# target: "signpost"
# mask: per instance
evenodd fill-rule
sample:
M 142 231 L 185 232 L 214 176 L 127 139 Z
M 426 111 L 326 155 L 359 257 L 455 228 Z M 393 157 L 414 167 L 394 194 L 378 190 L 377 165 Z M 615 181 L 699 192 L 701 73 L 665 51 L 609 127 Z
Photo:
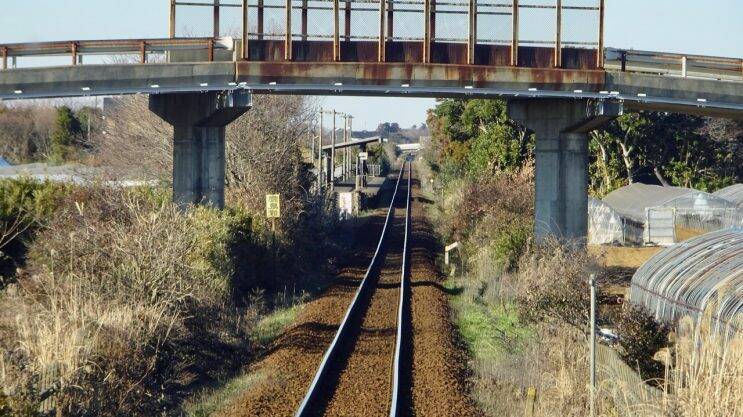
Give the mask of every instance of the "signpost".
M 266 194 L 266 214 L 267 218 L 272 218 L 272 219 L 280 217 L 280 195 L 276 194 Z
M 266 194 L 266 217 L 272 220 L 271 221 L 272 231 L 275 231 L 275 219 L 280 218 L 281 211 L 280 208 L 280 194 Z

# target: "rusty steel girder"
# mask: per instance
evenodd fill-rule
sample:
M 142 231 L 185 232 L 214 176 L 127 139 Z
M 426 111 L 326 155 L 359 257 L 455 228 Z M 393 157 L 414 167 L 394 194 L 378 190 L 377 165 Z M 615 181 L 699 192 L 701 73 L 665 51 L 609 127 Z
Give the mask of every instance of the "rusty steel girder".
M 337 63 L 321 62 L 244 62 L 236 63 L 237 82 L 251 84 L 284 84 L 367 85 L 400 87 L 401 85 L 439 87 L 506 88 L 521 89 L 534 88 L 558 91 L 572 91 L 576 90 L 597 91 L 604 87 L 605 79 L 605 72 L 601 70 L 575 70 L 530 68 L 503 66 L 497 67 L 471 65 L 447 64 L 344 62 Z

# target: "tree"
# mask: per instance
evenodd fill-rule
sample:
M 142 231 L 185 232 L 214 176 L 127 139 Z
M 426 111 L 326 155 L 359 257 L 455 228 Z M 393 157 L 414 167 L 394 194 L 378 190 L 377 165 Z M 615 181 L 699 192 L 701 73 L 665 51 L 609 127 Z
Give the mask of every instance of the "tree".
M 743 161 L 741 141 L 741 129 L 739 123 L 722 119 L 708 119 L 675 113 L 642 112 L 623 115 L 602 129 L 591 134 L 592 168 L 591 189 L 594 194 L 601 196 L 625 184 L 636 182 L 653 182 L 665 186 L 672 185 L 688 187 L 711 191 L 740 180 Z
M 71 109 L 66 106 L 62 106 L 57 109 L 57 117 L 55 123 L 55 127 L 51 137 L 51 151 L 50 160 L 55 163 L 62 163 L 68 160 L 74 156 L 75 150 L 74 146 L 76 141 L 82 132 L 80 123 Z
M 443 165 L 447 165 L 451 168 L 460 166 L 451 172 L 461 170 L 473 176 L 498 171 L 512 172 L 518 169 L 531 157 L 533 150 L 532 136 L 524 129 L 508 118 L 506 103 L 500 100 L 443 100 L 429 114 L 429 123 L 433 140 L 441 152 L 437 159 Z

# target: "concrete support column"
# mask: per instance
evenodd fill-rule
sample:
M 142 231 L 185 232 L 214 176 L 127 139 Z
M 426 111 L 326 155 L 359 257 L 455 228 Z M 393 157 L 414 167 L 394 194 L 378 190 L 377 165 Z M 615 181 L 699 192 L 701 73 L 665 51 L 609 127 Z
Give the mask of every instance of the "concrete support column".
M 185 206 L 189 204 L 209 204 L 215 207 L 224 207 L 225 157 L 225 127 L 202 127 L 174 126 L 173 161 L 173 189 L 174 201 L 181 206 Z
M 174 127 L 173 168 L 173 201 L 183 208 L 193 204 L 209 205 L 218 208 L 224 208 L 225 158 L 225 134 L 227 125 L 250 109 L 251 105 L 251 95 L 247 91 L 230 92 L 188 93 L 151 95 L 149 104 L 150 110 Z
M 535 235 L 539 241 L 551 236 L 585 243 L 588 229 L 587 211 L 588 207 L 588 132 L 622 113 L 621 104 L 576 100 L 523 100 L 509 102 L 509 114 L 512 119 L 534 132 L 536 137 L 535 155 L 536 161 Z

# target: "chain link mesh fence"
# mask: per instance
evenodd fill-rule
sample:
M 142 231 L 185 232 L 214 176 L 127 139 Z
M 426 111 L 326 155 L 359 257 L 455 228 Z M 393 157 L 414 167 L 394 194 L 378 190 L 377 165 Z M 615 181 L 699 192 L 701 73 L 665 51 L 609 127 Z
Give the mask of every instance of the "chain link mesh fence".
M 558 14 L 562 47 L 595 49 L 599 43 L 600 0 L 562 0 L 559 15 L 557 0 L 520 0 L 518 8 L 518 44 L 527 47 L 553 47 L 557 44 Z M 292 39 L 329 40 L 335 36 L 334 5 L 333 0 L 292 0 L 291 25 Z M 476 20 L 476 43 L 487 45 L 507 45 L 513 43 L 513 0 L 475 0 Z M 379 38 L 380 25 L 379 0 L 354 0 L 338 2 L 338 35 L 341 40 L 374 40 Z M 423 41 L 426 21 L 424 0 L 386 0 L 386 11 L 385 33 L 390 41 Z M 433 42 L 467 43 L 470 31 L 470 2 L 466 0 L 431 1 L 433 16 Z M 249 38 L 284 39 L 286 32 L 286 0 L 248 0 Z M 207 0 L 177 5 L 176 37 L 207 37 L 214 35 L 214 2 Z M 234 0 L 228 2 L 223 0 L 219 6 L 220 36 L 240 37 L 242 29 L 242 13 L 241 2 Z M 259 7 L 262 11 L 263 25 L 259 28 Z

